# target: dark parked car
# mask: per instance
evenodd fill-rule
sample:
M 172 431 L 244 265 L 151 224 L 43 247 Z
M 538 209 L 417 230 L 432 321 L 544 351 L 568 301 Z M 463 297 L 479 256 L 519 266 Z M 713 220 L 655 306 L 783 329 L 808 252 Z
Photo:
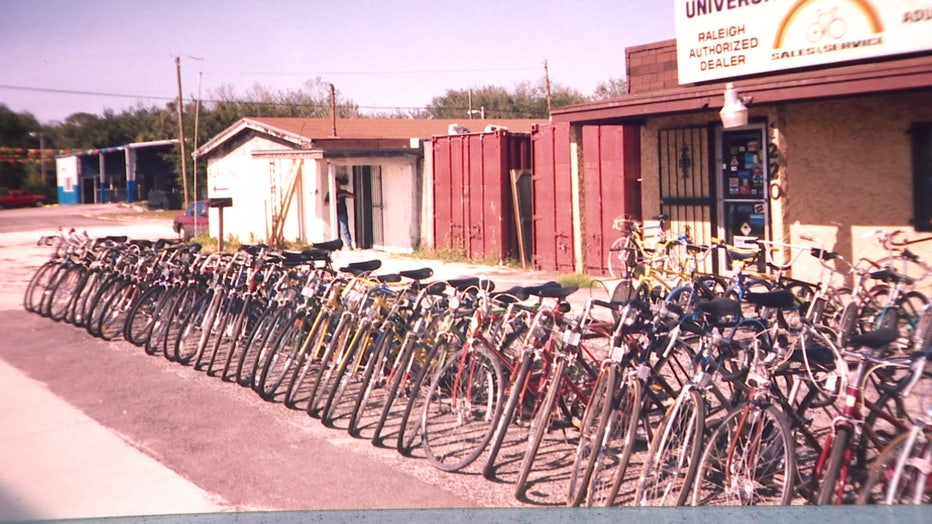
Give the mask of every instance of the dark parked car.
M 190 240 L 195 234 L 195 228 L 199 233 L 209 231 L 208 206 L 208 202 L 205 200 L 189 203 L 184 213 L 175 216 L 173 226 L 174 231 L 184 240 Z

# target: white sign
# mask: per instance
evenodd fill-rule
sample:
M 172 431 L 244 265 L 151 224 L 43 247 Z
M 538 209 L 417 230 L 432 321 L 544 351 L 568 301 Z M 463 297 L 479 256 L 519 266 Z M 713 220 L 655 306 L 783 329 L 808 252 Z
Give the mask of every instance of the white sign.
M 679 83 L 684 84 L 736 77 L 767 72 L 921 51 L 932 50 L 932 0 L 674 0 Z

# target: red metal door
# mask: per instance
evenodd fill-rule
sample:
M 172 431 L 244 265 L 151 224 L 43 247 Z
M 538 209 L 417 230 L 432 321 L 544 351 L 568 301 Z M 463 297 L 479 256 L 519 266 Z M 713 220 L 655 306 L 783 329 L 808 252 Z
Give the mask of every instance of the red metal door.
M 574 271 L 574 248 L 570 148 L 570 126 L 566 124 L 550 124 L 536 127 L 532 133 L 533 170 L 533 262 L 536 269 L 552 271 L 569 272 Z
M 639 131 L 638 127 L 620 126 L 584 126 L 582 130 L 583 166 L 582 203 L 585 241 L 583 247 L 586 273 L 594 275 L 608 275 L 607 258 L 610 247 L 620 233 L 611 227 L 618 216 L 628 215 L 640 221 L 640 152 Z

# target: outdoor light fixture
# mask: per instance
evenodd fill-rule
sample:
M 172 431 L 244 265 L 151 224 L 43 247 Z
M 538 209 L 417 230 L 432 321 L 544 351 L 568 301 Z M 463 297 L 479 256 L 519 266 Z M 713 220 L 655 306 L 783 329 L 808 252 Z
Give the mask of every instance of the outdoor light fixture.
M 750 97 L 741 97 L 734 87 L 733 83 L 728 82 L 724 94 L 724 104 L 719 114 L 724 128 L 728 129 L 737 127 L 746 126 L 748 122 L 748 111 L 745 104 L 750 102 Z

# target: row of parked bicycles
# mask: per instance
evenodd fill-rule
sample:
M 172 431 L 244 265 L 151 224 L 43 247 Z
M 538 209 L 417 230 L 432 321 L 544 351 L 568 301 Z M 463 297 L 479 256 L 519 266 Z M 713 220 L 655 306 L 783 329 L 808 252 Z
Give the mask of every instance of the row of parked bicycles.
M 342 247 L 338 239 L 300 251 L 275 251 L 264 245 L 243 246 L 234 253 L 203 253 L 199 244 L 93 237 L 71 231 L 42 238 L 54 253 L 37 271 L 25 291 L 24 308 L 107 340 L 122 338 L 152 354 L 254 390 L 262 398 L 304 412 L 331 427 L 413 457 L 423 457 L 441 471 L 479 471 L 490 480 L 513 483 L 516 498 L 531 502 L 539 482 L 559 483 L 570 506 L 926 503 L 932 498 L 932 403 L 929 359 L 932 352 L 932 307 L 918 289 L 929 268 L 892 234 L 879 236 L 890 255 L 885 261 L 850 263 L 812 241 L 806 246 L 762 242 L 754 249 L 717 242 L 697 246 L 682 240 L 659 247 L 631 241 L 619 250 L 624 269 L 608 298 L 569 302 L 577 287 L 551 282 L 500 289 L 482 277 L 436 280 L 430 267 L 380 274 L 381 260 L 371 260 L 334 267 L 332 253 Z M 803 255 L 818 261 L 823 271 L 816 283 L 790 279 L 790 266 Z M 717 255 L 731 262 L 727 275 L 701 271 Z M 555 481 L 555 454 L 569 457 Z

